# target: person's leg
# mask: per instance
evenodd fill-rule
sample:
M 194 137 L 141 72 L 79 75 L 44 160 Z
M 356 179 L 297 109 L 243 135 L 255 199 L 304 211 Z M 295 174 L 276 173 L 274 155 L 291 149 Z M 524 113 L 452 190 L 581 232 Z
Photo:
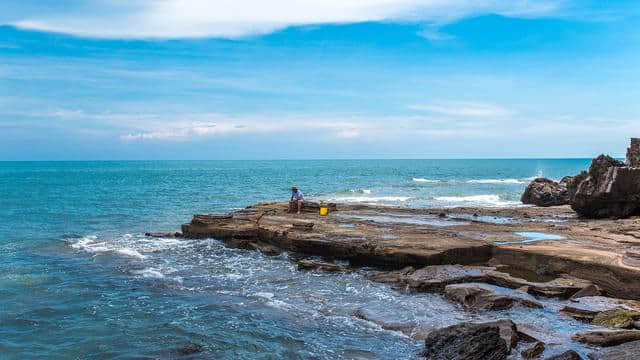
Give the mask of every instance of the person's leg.
M 301 213 L 302 201 L 303 200 L 297 200 L 298 210 L 298 214 L 300 214 Z

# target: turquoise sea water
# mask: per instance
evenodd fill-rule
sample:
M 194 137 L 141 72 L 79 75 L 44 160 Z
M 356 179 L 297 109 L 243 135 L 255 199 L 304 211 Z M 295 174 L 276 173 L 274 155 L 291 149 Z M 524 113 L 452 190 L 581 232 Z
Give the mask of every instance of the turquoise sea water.
M 176 230 L 195 213 L 224 213 L 260 201 L 287 200 L 289 186 L 295 182 L 308 198 L 412 206 L 500 205 L 515 206 L 528 180 L 539 175 L 558 179 L 588 167 L 588 159 L 560 160 L 390 160 L 324 161 L 185 161 L 113 162 L 0 162 L 0 357 L 5 358 L 254 358 L 360 358 L 415 358 L 421 343 L 352 316 L 355 310 L 364 310 L 392 320 L 422 319 L 434 325 L 445 325 L 475 317 L 518 316 L 545 327 L 570 329 L 582 326 L 569 320 L 559 323 L 549 320 L 550 312 L 517 309 L 486 315 L 468 314 L 435 294 L 407 295 L 367 281 L 362 273 L 336 274 L 297 271 L 287 256 L 268 257 L 256 252 L 226 248 L 215 240 L 154 239 L 143 236 L 146 231 Z

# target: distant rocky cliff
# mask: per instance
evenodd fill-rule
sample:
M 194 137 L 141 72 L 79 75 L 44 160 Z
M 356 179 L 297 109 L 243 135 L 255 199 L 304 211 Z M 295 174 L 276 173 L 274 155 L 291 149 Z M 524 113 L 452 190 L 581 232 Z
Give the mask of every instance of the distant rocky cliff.
M 627 150 L 626 161 L 626 166 L 640 168 L 640 138 L 632 138 L 630 146 Z

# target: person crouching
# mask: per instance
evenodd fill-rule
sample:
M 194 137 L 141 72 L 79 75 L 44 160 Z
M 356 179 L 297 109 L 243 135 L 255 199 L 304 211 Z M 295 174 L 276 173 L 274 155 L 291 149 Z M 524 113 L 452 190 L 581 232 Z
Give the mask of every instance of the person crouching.
M 295 206 L 297 206 L 297 214 L 301 213 L 302 204 L 304 200 L 304 197 L 301 191 L 298 190 L 296 186 L 292 186 L 291 191 L 291 197 L 289 203 L 289 212 L 293 212 Z

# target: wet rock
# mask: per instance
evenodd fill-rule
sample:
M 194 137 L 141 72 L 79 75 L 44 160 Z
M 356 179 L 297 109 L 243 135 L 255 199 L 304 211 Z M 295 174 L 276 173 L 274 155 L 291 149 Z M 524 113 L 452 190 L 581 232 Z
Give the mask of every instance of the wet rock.
M 601 296 L 590 296 L 580 298 L 574 301 L 573 305 L 568 305 L 562 308 L 560 312 L 579 320 L 588 322 L 592 322 L 597 315 L 603 312 L 609 312 L 616 309 L 623 309 L 628 310 L 632 313 L 638 313 L 637 301 L 617 299 Z
M 582 358 L 578 353 L 573 350 L 566 350 L 568 351 L 548 357 L 543 360 L 582 360 Z
M 538 328 L 531 324 L 525 323 L 516 323 L 518 334 L 520 340 L 531 343 L 538 342 L 553 341 L 553 339 L 547 331 Z
M 396 287 L 401 287 L 406 286 L 406 282 L 407 276 L 415 271 L 415 268 L 410 266 L 396 271 L 375 271 L 369 274 L 368 278 L 373 281 L 383 283 L 392 284 Z
M 374 323 L 386 330 L 393 331 L 398 331 L 415 340 L 425 340 L 428 334 L 434 330 L 432 326 L 426 324 L 415 322 L 390 322 L 380 318 L 362 309 L 358 309 L 353 315 L 358 318 L 364 320 Z
M 521 197 L 521 201 L 525 204 L 531 204 L 539 206 L 549 206 L 564 205 L 568 204 L 568 194 L 566 184 L 557 182 L 546 178 L 536 178 L 528 185 Z
M 516 304 L 521 304 L 529 307 L 542 308 L 541 304 L 532 300 L 503 295 L 498 294 L 491 290 L 478 285 L 466 284 L 453 284 L 445 287 L 444 292 L 445 297 L 462 304 L 467 309 L 482 311 L 493 310 L 499 310 L 509 308 Z
M 531 359 L 539 357 L 544 351 L 545 347 L 544 343 L 540 342 L 536 342 L 530 347 L 526 349 L 521 352 L 522 357 L 526 359 Z
M 588 358 L 592 360 L 636 360 L 639 358 L 640 350 L 640 341 L 631 341 L 633 342 L 628 342 L 621 345 L 611 347 L 589 354 Z
M 306 259 L 298 261 L 298 270 L 311 270 L 318 269 L 330 272 L 345 272 L 349 270 L 346 266 L 320 261 Z
M 247 246 L 245 247 L 248 249 L 255 250 L 259 251 L 268 256 L 276 256 L 282 253 L 282 249 L 279 248 L 265 243 L 259 242 L 248 242 Z
M 582 289 L 590 285 L 591 282 L 566 275 L 562 275 L 557 278 L 547 282 L 533 282 L 514 277 L 509 274 L 497 271 L 492 271 L 487 273 L 487 278 L 486 282 L 499 286 L 511 288 L 515 289 L 523 287 L 527 287 L 527 293 L 538 296 L 555 297 L 568 298 Z
M 595 285 L 590 285 L 580 290 L 570 297 L 570 300 L 575 300 L 584 297 L 593 296 L 597 296 L 601 295 L 601 292 L 599 288 Z
M 442 292 L 446 286 L 450 284 L 477 282 L 484 282 L 487 273 L 496 269 L 492 267 L 452 265 L 434 265 L 421 268 L 407 275 L 404 280 L 410 289 L 421 292 Z
M 640 330 L 640 321 L 634 321 L 632 325 L 633 328 L 638 329 Z
M 640 211 L 640 168 L 627 166 L 622 162 L 605 155 L 600 155 L 592 161 L 588 172 L 582 172 L 567 183 L 569 199 L 572 209 L 584 217 L 595 218 L 626 218 Z
M 426 358 L 436 360 L 443 359 L 456 359 L 479 360 L 483 359 L 498 360 L 506 359 L 510 352 L 510 348 L 517 343 L 517 335 L 515 324 L 509 320 L 498 320 L 500 321 L 485 323 L 463 323 L 443 328 L 430 333 L 425 340 L 425 349 L 423 354 Z
M 633 327 L 634 320 L 640 318 L 640 313 L 632 310 L 620 308 L 608 310 L 596 314 L 592 321 L 592 325 L 593 324 L 606 327 L 617 328 L 629 328 Z
M 636 330 L 605 330 L 601 331 L 590 331 L 577 333 L 571 338 L 575 341 L 591 345 L 606 347 L 618 345 L 629 342 L 640 340 L 640 331 Z

